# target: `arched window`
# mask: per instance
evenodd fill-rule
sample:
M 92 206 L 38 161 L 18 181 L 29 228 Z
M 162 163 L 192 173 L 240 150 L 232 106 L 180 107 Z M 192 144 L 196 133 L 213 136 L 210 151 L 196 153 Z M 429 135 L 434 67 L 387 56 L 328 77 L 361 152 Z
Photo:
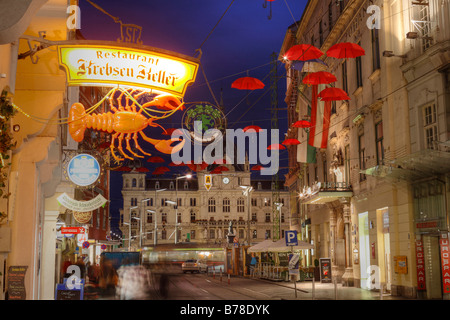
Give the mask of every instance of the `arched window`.
M 245 202 L 244 198 L 241 197 L 237 199 L 237 212 L 241 213 L 245 211 Z
M 136 187 L 137 185 L 137 181 L 134 177 L 132 180 L 132 187 Z
M 215 199 L 213 198 L 209 198 L 208 201 L 208 212 L 212 213 L 215 212 L 216 212 L 216 206 Z
M 169 189 L 173 190 L 174 188 L 174 183 L 175 182 L 171 181 L 170 180 Z
M 196 221 L 196 213 L 192 210 L 191 209 L 190 216 L 190 222 L 192 222 L 192 223 Z
M 155 189 L 160 189 L 160 185 L 159 181 L 156 181 L 155 184 Z
M 161 222 L 163 223 L 167 223 L 167 213 L 163 212 L 161 215 Z
M 147 212 L 147 223 L 153 223 L 153 214 L 151 212 Z
M 229 213 L 230 211 L 230 199 L 227 197 L 223 199 L 223 212 Z
M 270 222 L 271 216 L 270 212 L 268 212 L 266 213 L 265 222 Z

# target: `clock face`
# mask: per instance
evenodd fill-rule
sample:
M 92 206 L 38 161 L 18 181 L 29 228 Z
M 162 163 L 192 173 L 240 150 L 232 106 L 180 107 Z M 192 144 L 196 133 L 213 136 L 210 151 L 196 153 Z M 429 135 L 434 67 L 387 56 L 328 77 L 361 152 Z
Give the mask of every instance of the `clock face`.
M 225 177 L 224 179 L 223 177 L 223 183 L 228 184 L 230 182 L 229 178 Z

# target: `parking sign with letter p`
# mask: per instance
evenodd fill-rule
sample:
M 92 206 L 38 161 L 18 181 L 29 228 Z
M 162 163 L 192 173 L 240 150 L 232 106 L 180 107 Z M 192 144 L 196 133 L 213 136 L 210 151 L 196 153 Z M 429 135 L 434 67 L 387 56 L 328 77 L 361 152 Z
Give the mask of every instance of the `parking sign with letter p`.
M 289 230 L 291 231 L 285 231 L 285 234 L 286 246 L 293 246 L 298 245 L 297 231 L 293 230 Z

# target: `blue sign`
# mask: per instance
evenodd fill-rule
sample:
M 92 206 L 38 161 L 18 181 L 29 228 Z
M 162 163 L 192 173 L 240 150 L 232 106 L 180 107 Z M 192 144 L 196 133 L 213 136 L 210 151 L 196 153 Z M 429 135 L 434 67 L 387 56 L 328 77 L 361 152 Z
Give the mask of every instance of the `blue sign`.
M 100 174 L 100 166 L 96 158 L 88 154 L 79 154 L 71 159 L 68 165 L 67 170 L 68 176 L 70 180 L 79 186 L 88 186 L 94 183 L 99 178 Z
M 294 246 L 298 245 L 297 231 L 293 230 L 289 230 L 291 231 L 285 231 L 285 236 L 286 246 Z

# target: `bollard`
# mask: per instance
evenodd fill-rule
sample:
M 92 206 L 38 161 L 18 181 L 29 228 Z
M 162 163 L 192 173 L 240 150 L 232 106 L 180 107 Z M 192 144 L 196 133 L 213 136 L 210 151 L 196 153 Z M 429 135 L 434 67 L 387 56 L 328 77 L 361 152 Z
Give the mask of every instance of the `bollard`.
M 215 279 L 215 267 L 213 270 L 213 279 Z
M 228 285 L 230 285 L 230 274 L 228 274 Z

